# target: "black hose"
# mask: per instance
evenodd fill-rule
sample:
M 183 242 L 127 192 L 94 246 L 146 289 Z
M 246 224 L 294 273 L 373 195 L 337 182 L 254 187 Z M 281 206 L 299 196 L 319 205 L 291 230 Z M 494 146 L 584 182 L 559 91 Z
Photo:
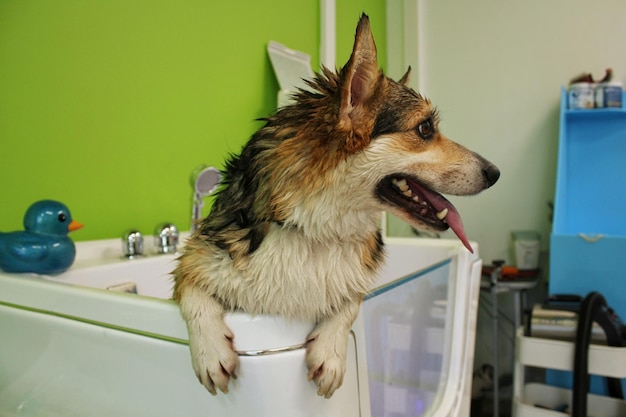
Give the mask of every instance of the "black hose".
M 589 391 L 590 378 L 588 371 L 588 357 L 593 321 L 598 322 L 604 330 L 610 346 L 621 346 L 621 340 L 619 336 L 615 339 L 618 332 L 611 320 L 610 315 L 613 314 L 608 307 L 603 296 L 597 292 L 591 292 L 582 302 L 578 318 L 575 347 L 573 380 L 572 401 L 572 417 L 587 417 L 587 395 Z M 623 398 L 620 380 L 615 378 L 607 378 L 610 395 L 617 398 Z
M 589 390 L 588 355 L 593 319 L 593 309 L 594 305 L 598 305 L 604 301 L 604 297 L 600 294 L 596 292 L 592 292 L 582 302 L 578 318 L 576 337 L 574 360 L 573 385 L 572 394 L 572 417 L 587 417 L 587 394 Z
M 621 322 L 613 310 L 605 304 L 595 309 L 594 315 L 594 319 L 602 328 L 605 334 L 608 346 L 613 347 L 624 347 L 624 340 L 621 334 L 621 330 L 622 326 Z M 617 378 L 606 377 L 608 393 L 611 398 L 624 399 L 622 388 L 621 379 Z

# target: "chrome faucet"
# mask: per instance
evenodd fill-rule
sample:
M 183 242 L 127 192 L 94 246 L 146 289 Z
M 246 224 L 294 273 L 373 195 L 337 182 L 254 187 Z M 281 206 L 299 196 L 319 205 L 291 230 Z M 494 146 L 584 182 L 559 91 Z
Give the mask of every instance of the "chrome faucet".
M 124 235 L 123 240 L 123 248 L 124 256 L 131 259 L 143 255 L 143 237 L 141 233 L 136 230 L 130 230 Z
M 169 223 L 165 223 L 158 226 L 155 231 L 155 245 L 159 254 L 173 253 L 176 252 L 176 248 L 178 243 L 179 237 L 179 232 L 177 228 L 174 224 Z
M 193 197 L 191 231 L 193 232 L 197 229 L 199 221 L 202 217 L 202 208 L 204 205 L 204 198 L 212 194 L 218 187 L 222 179 L 221 172 L 216 168 L 205 165 L 201 165 L 193 171 L 191 178 L 191 184 L 194 190 Z

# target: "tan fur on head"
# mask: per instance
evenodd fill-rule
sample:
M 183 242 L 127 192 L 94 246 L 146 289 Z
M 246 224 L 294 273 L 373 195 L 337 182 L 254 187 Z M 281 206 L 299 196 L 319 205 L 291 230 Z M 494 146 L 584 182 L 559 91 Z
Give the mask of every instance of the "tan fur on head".
M 309 84 L 311 89 L 297 92 L 294 104 L 278 110 L 227 165 L 223 185 L 208 216 L 189 240 L 173 273 L 175 280 L 174 296 L 188 325 L 193 367 L 199 379 L 211 393 L 228 390 L 228 380 L 236 374 L 237 358 L 233 351 L 236 341 L 222 319 L 226 311 L 240 310 L 253 314 L 273 314 L 315 321 L 318 325 L 308 338 L 307 361 L 309 376 L 317 385 L 319 394 L 328 398 L 341 384 L 344 372 L 347 337 L 364 295 L 369 291 L 382 264 L 384 251 L 378 225 L 381 210 L 390 210 L 417 227 L 439 230 L 447 228 L 447 222 L 435 216 L 454 209 L 439 193 L 474 194 L 492 185 L 499 174 L 496 168 L 478 155 L 451 141 L 439 132 L 436 112 L 430 102 L 407 86 L 410 71 L 398 82 L 388 79 L 378 68 L 375 46 L 367 16 L 363 15 L 358 24 L 353 51 L 349 61 L 338 74 L 324 68 Z M 460 229 L 451 212 L 451 226 Z

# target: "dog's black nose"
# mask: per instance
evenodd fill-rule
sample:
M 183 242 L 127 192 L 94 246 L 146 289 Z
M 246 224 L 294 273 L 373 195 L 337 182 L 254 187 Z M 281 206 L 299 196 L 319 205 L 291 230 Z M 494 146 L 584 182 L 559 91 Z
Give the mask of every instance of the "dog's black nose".
M 500 176 L 500 170 L 494 165 L 490 163 L 483 169 L 483 174 L 487 182 L 489 187 L 496 183 Z

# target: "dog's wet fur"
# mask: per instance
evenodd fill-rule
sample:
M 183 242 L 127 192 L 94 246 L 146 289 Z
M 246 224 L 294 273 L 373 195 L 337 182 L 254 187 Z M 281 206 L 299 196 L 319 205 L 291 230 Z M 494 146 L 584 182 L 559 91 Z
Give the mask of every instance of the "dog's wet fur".
M 307 339 L 308 378 L 314 381 L 320 396 L 330 397 L 343 381 L 348 334 L 364 296 L 370 289 L 384 260 L 384 246 L 378 226 L 382 209 L 394 214 L 420 230 L 441 231 L 451 227 L 470 251 L 457 211 L 441 194 L 473 195 L 493 185 L 499 177 L 499 169 L 478 155 L 444 137 L 438 130 L 438 115 L 431 102 L 407 86 L 410 71 L 397 82 L 385 76 L 378 68 L 375 45 L 366 14 L 359 20 L 351 60 L 337 73 L 324 68 L 309 84 L 310 89 L 295 93 L 295 103 L 277 111 L 226 166 L 223 184 L 210 213 L 186 243 L 174 273 L 174 297 L 187 324 L 193 367 L 200 381 L 211 393 L 228 392 L 229 379 L 235 378 L 238 364 L 234 336 L 222 318 L 227 311 L 275 315 L 312 321 L 317 324 Z

